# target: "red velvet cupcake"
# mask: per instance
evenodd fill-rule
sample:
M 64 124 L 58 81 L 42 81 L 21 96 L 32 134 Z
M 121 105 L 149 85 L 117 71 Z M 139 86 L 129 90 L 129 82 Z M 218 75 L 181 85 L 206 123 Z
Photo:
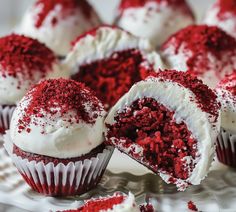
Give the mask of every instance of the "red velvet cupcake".
M 59 62 L 52 51 L 42 44 L 36 40 L 20 35 L 13 34 L 8 36 L 0 38 L 0 106 L 0 132 L 3 133 L 8 129 L 12 114 L 18 101 L 20 100 L 29 88 L 32 85 L 44 78 L 55 78 L 63 76 L 64 74 L 60 69 Z
M 5 147 L 19 171 L 27 183 L 36 191 L 43 194 L 53 196 L 64 196 L 81 194 L 93 188 L 99 182 L 111 156 L 113 148 L 104 146 L 103 141 L 104 118 L 106 113 L 102 104 L 92 92 L 83 85 L 72 80 L 59 79 L 53 80 L 43 81 L 31 89 L 19 103 L 13 115 L 10 128 L 5 137 Z
M 116 192 L 113 196 L 103 197 L 89 200 L 85 202 L 84 206 L 81 207 L 77 209 L 63 211 L 66 212 L 116 212 L 154 212 L 153 206 L 149 205 L 144 205 L 139 208 L 136 202 L 135 201 L 134 195 L 131 193 L 128 195 L 117 193 Z
M 90 87 L 103 102 L 108 109 L 116 103 L 123 94 L 125 94 L 134 83 L 144 78 L 151 72 L 158 69 L 162 64 L 159 55 L 156 54 L 148 41 L 143 39 L 138 38 L 120 29 L 106 26 L 101 27 L 89 32 L 78 38 L 75 42 L 72 50 L 65 61 L 65 65 L 71 72 L 72 79 L 85 83 L 89 87 Z
M 176 69 L 180 71 L 187 71 L 203 80 L 203 82 L 215 90 L 216 85 L 227 75 L 231 73 L 236 70 L 236 40 L 225 32 L 219 28 L 214 26 L 200 25 L 193 25 L 181 30 L 175 34 L 170 37 L 164 44 L 161 49 L 163 57 L 170 68 Z
M 111 144 L 137 161 L 144 165 L 155 173 L 160 175 L 165 182 L 176 184 L 179 190 L 184 190 L 189 184 L 198 185 L 206 176 L 212 163 L 215 150 L 214 147 L 218 133 L 219 125 L 219 108 L 216 94 L 198 79 L 184 72 L 170 71 L 165 71 L 157 74 L 157 77 L 151 77 L 134 85 L 127 94 L 122 97 L 110 111 L 105 121 L 106 127 L 105 135 L 107 144 Z
M 219 161 L 223 163 L 232 167 L 236 168 L 236 73 L 231 74 L 233 75 L 228 76 L 223 80 L 220 82 L 216 90 L 218 95 L 219 101 L 222 105 L 221 112 L 221 132 L 219 136 L 218 137 L 217 148 L 216 148 Z
M 18 32 L 27 36 L 35 38 L 44 43 L 50 48 L 59 56 L 66 56 L 70 50 L 71 46 L 71 42 L 78 36 L 95 27 L 98 27 L 101 23 L 100 19 L 90 4 L 85 0 L 36 0 L 34 4 L 27 10 L 19 27 L 18 28 Z

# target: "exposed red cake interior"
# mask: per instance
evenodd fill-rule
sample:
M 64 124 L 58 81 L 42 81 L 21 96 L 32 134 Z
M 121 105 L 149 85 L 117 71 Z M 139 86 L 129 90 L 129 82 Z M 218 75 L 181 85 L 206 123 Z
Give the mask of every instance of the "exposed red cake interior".
M 210 67 L 209 68 L 210 64 L 208 56 L 208 52 L 215 56 L 220 61 L 225 54 L 225 53 L 235 55 L 236 40 L 225 32 L 217 27 L 213 26 L 202 25 L 196 26 L 198 25 L 194 25 L 185 28 L 173 35 L 163 44 L 162 49 L 163 51 L 171 45 L 173 45 L 175 49 L 175 54 L 178 54 L 183 51 L 182 48 L 184 43 L 184 52 L 191 52 L 191 54 L 187 60 L 187 66 L 190 71 L 198 76 L 204 74 L 206 69 L 207 71 Z M 230 59 L 225 65 L 229 65 Z
M 195 202 L 189 201 L 188 204 L 188 209 L 194 211 L 198 211 L 198 209 L 194 203 Z
M 50 163 L 53 163 L 55 166 L 61 163 L 65 165 L 67 165 L 71 162 L 83 161 L 90 158 L 95 157 L 100 153 L 102 153 L 105 148 L 105 146 L 106 145 L 102 144 L 101 145 L 97 147 L 87 154 L 84 155 L 76 158 L 72 158 L 64 159 L 55 158 L 47 156 L 26 152 L 22 150 L 15 145 L 13 147 L 13 153 L 20 157 L 29 161 L 42 162 L 46 165 Z
M 112 54 L 109 58 L 93 62 L 92 63 L 83 65 L 79 67 L 79 72 L 72 77 L 74 80 L 83 82 L 94 91 L 97 95 L 107 106 L 108 109 L 115 104 L 119 99 L 122 96 L 127 92 L 134 83 L 139 81 L 147 76 L 150 72 L 154 72 L 152 67 L 148 68 L 142 65 L 145 60 L 139 50 L 132 49 L 120 52 L 116 52 Z
M 85 123 L 94 124 L 97 118 L 98 114 L 94 113 L 91 117 L 91 113 L 95 111 L 101 111 L 103 108 L 100 102 L 90 90 L 84 86 L 84 84 L 71 80 L 61 79 L 55 80 L 46 80 L 36 85 L 31 89 L 26 96 L 30 101 L 25 110 L 25 114 L 22 119 L 19 120 L 18 128 L 20 133 L 24 130 L 30 133 L 31 130 L 29 126 L 32 116 L 40 118 L 44 117 L 45 113 L 53 119 L 54 115 L 59 113 L 62 119 L 67 122 L 72 124 L 74 123 L 78 123 L 83 120 Z M 91 111 L 86 110 L 87 104 L 89 104 L 91 108 Z M 75 114 L 69 114 L 70 110 L 76 112 Z M 42 123 L 42 126 L 47 125 L 49 123 Z M 38 123 L 32 123 L 36 125 Z
M 234 15 L 236 15 L 236 1 L 234 0 L 218 0 L 216 4 L 215 3 L 215 7 L 219 8 L 218 17 L 223 20 L 227 18 L 228 18 L 228 13 L 230 13 Z
M 168 70 L 164 71 L 161 71 L 157 73 L 152 73 L 152 75 L 160 77 L 164 80 L 170 80 L 179 84 L 193 92 L 195 96 L 195 100 L 198 104 L 199 107 L 204 111 L 212 115 L 217 120 L 219 113 L 219 109 L 220 107 L 218 103 L 217 105 L 217 95 L 206 85 L 202 83 L 202 81 L 191 75 L 185 72 L 177 72 L 173 70 Z
M 234 73 L 229 76 L 228 76 L 219 83 L 218 87 L 221 88 L 225 89 L 232 93 L 233 96 L 236 96 L 236 72 L 234 72 Z
M 56 6 L 61 6 L 61 10 L 60 10 L 62 18 L 63 17 L 65 17 L 69 15 L 73 14 L 78 7 L 85 17 L 89 19 L 91 15 L 92 8 L 86 0 L 37 0 L 35 4 L 35 7 L 39 7 L 38 6 L 42 7 L 42 9 L 36 16 L 37 18 L 35 24 L 36 27 L 39 28 L 41 27 L 44 21 L 52 10 L 54 10 Z M 52 20 L 52 25 L 56 25 L 58 22 L 59 21 L 55 18 L 53 19 Z
M 125 197 L 123 196 L 112 196 L 114 197 L 106 198 L 102 198 L 98 199 L 90 200 L 85 203 L 85 205 L 78 209 L 72 210 L 68 210 L 63 212 L 86 212 L 90 211 L 97 212 L 101 211 L 106 210 L 112 209 L 115 205 L 117 205 L 121 204 L 124 200 Z
M 185 123 L 183 122 L 177 124 L 174 118 L 174 112 L 172 112 L 152 98 L 143 98 L 135 101 L 126 109 L 115 117 L 115 123 L 112 125 L 108 125 L 107 143 L 111 143 L 111 138 L 126 140 L 125 144 L 122 144 L 122 150 L 129 148 L 133 143 L 137 144 L 143 148 L 143 160 L 145 164 L 149 168 L 155 172 L 161 171 L 169 174 L 174 178 L 179 178 L 185 180 L 189 177 L 189 173 L 194 169 L 195 165 L 193 160 L 186 166 L 185 157 L 189 156 L 194 159 L 196 158 L 197 142 L 192 136 Z M 135 156 L 135 152 L 130 152 L 137 161 L 139 156 Z M 117 146 L 119 147 L 120 143 L 118 141 Z
M 52 66 L 56 59 L 56 58 L 52 51 L 43 44 L 34 39 L 26 37 L 22 35 L 11 34 L 11 35 L 4 37 L 0 38 L 0 66 L 1 64 L 0 74 L 4 77 L 8 76 L 15 77 L 21 76 L 22 80 L 29 80 L 34 79 L 35 71 L 36 71 L 41 74 L 43 78 L 48 72 L 52 71 Z M 18 87 L 20 88 L 21 82 L 19 81 Z

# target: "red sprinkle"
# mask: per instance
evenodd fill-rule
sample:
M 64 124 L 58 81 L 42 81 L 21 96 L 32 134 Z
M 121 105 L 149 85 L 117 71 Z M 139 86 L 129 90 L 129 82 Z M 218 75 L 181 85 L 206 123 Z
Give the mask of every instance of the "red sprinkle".
M 34 78 L 35 72 L 40 73 L 42 78 L 45 77 L 48 72 L 52 71 L 52 66 L 56 59 L 56 58 L 52 51 L 43 44 L 34 39 L 30 38 L 20 35 L 13 34 L 5 37 L 0 38 L 0 65 L 2 66 L 1 70 L 1 74 L 3 77 L 10 76 L 17 78 L 18 77 L 24 80 L 33 80 Z M 20 81 L 19 86 L 20 88 Z
M 93 9 L 92 8 L 86 0 L 37 0 L 35 4 L 35 7 L 42 6 L 42 10 L 36 15 L 37 17 L 35 24 L 36 27 L 39 28 L 41 27 L 44 21 L 52 10 L 54 10 L 55 7 L 60 5 L 62 8 L 60 12 L 61 12 L 62 17 L 65 17 L 72 14 L 78 9 L 82 12 L 85 17 L 89 19 L 91 15 Z M 57 22 L 57 21 L 59 21 L 54 18 L 52 21 L 52 25 L 54 26 Z
M 29 104 L 25 110 L 25 114 L 21 120 L 19 120 L 19 124 L 18 129 L 19 129 L 19 133 L 25 130 L 30 133 L 29 123 L 31 122 L 31 117 L 34 116 L 37 118 L 40 118 L 44 116 L 42 111 L 47 113 L 47 115 L 50 115 L 53 121 L 54 115 L 59 114 L 62 118 L 64 114 L 68 114 L 68 117 L 63 120 L 71 123 L 73 119 L 77 124 L 82 120 L 87 123 L 91 124 L 95 123 L 98 114 L 92 116 L 91 112 L 97 111 L 99 112 L 103 109 L 101 105 L 99 100 L 95 97 L 91 91 L 82 84 L 71 80 L 61 79 L 56 80 L 46 80 L 36 85 L 30 90 L 25 98 L 30 100 Z M 91 111 L 87 111 L 86 107 L 87 102 L 91 107 Z M 71 111 L 75 111 L 76 115 L 74 116 L 67 113 Z
M 199 211 L 195 204 L 191 201 L 189 201 L 188 204 L 188 209 L 192 210 L 193 211 Z
M 228 76 L 219 83 L 218 88 L 222 88 L 231 92 L 233 95 L 234 96 L 236 97 L 236 72 L 234 72 L 234 73 Z
M 202 81 L 191 75 L 185 72 L 180 72 L 172 70 L 167 70 L 165 71 L 161 71 L 156 74 L 157 76 L 162 78 L 166 80 L 170 80 L 179 84 L 190 90 L 194 93 L 199 107 L 204 111 L 210 114 L 217 119 L 219 115 L 219 105 L 217 102 L 217 96 L 214 91 L 210 89 L 207 85 L 203 84 Z
M 127 107 L 125 111 L 118 114 L 115 118 L 115 124 L 111 125 L 107 125 L 108 130 L 107 139 L 108 144 L 114 145 L 113 141 L 109 139 L 112 138 L 121 139 L 127 141 L 123 144 L 121 151 L 128 148 L 135 143 L 142 147 L 144 151 L 142 158 L 135 156 L 135 153 L 131 151 L 129 154 L 136 160 L 144 162 L 147 167 L 156 173 L 161 171 L 169 174 L 175 178 L 184 180 L 188 179 L 189 175 L 195 167 L 195 163 L 192 161 L 188 164 L 186 164 L 185 157 L 189 156 L 195 159 L 196 157 L 196 140 L 192 138 L 192 134 L 188 129 L 185 123 L 183 122 L 177 124 L 174 118 L 174 112 L 169 111 L 165 106 L 160 104 L 155 100 L 151 98 L 145 98 L 143 99 L 139 99 L 133 102 L 131 106 Z M 122 144 L 117 143 L 119 147 Z
M 72 77 L 72 79 L 83 82 L 94 91 L 95 91 L 98 97 L 106 104 L 108 109 L 116 103 L 122 95 L 129 91 L 130 87 L 135 83 L 146 77 L 149 73 L 154 70 L 151 64 L 149 69 L 141 65 L 145 60 L 139 50 L 133 49 L 120 52 L 116 52 L 111 55 L 110 58 L 101 60 L 88 64 L 79 67 L 79 72 Z
M 113 197 L 107 198 L 102 198 L 98 199 L 90 200 L 85 203 L 85 205 L 80 208 L 73 210 L 67 210 L 63 212 L 86 212 L 93 211 L 95 212 L 108 210 L 113 208 L 115 206 L 113 205 L 118 205 L 122 203 L 124 200 L 124 196 L 118 196 L 118 195 Z
M 231 52 L 233 56 L 236 55 L 235 51 L 236 47 L 236 40 L 225 32 L 217 27 L 213 26 L 201 25 L 194 25 L 185 28 L 173 35 L 163 44 L 162 49 L 163 51 L 170 46 L 174 45 L 175 49 L 175 55 L 181 52 L 180 48 L 184 43 L 184 51 L 189 52 L 189 51 L 193 54 L 188 58 L 187 63 L 189 70 L 198 76 L 204 74 L 206 69 L 208 69 L 209 61 L 207 52 L 209 52 L 215 56 L 219 60 L 227 53 Z M 228 62 L 227 66 L 230 62 L 230 59 Z
M 233 14 L 235 17 L 236 13 L 236 1 L 234 0 L 218 0 L 214 6 L 215 8 L 219 8 L 218 17 L 219 19 L 223 20 L 228 18 L 229 13 Z

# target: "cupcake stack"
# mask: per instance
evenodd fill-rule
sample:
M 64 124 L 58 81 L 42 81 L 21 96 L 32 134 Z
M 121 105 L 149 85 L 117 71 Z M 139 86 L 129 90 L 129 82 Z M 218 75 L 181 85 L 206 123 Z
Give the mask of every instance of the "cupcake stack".
M 104 25 L 91 5 L 86 0 L 36 0 L 25 14 L 21 23 L 16 29 L 17 34 L 11 34 L 0 39 L 0 129 L 4 137 L 4 146 L 16 167 L 28 185 L 35 191 L 48 196 L 66 196 L 81 195 L 95 188 L 100 182 L 115 148 L 162 178 L 164 182 L 175 185 L 179 191 L 183 191 L 191 185 L 199 185 L 208 174 L 216 153 L 220 162 L 236 168 L 236 44 L 234 28 L 236 5 L 231 1 L 217 1 L 207 14 L 201 25 L 196 25 L 193 12 L 185 0 L 122 0 L 113 26 Z M 138 207 L 133 194 L 116 193 L 112 196 L 91 199 L 85 202 L 84 206 L 68 211 L 111 211 L 117 212 L 155 211 L 151 204 Z

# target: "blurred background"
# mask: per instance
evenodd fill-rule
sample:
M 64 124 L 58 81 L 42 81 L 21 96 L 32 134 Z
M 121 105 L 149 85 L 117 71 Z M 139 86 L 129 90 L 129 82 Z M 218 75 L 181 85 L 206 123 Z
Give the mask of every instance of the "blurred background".
M 31 5 L 34 0 L 0 0 L 0 36 L 1 36 L 10 32 L 11 32 L 14 27 L 21 19 L 22 15 L 26 9 Z M 87 0 L 92 4 L 93 4 L 95 8 L 98 12 L 105 23 L 112 23 L 113 19 L 115 15 L 116 8 L 120 0 Z M 201 20 L 204 15 L 205 10 L 216 0 L 188 0 L 188 1 L 192 7 L 199 21 Z

